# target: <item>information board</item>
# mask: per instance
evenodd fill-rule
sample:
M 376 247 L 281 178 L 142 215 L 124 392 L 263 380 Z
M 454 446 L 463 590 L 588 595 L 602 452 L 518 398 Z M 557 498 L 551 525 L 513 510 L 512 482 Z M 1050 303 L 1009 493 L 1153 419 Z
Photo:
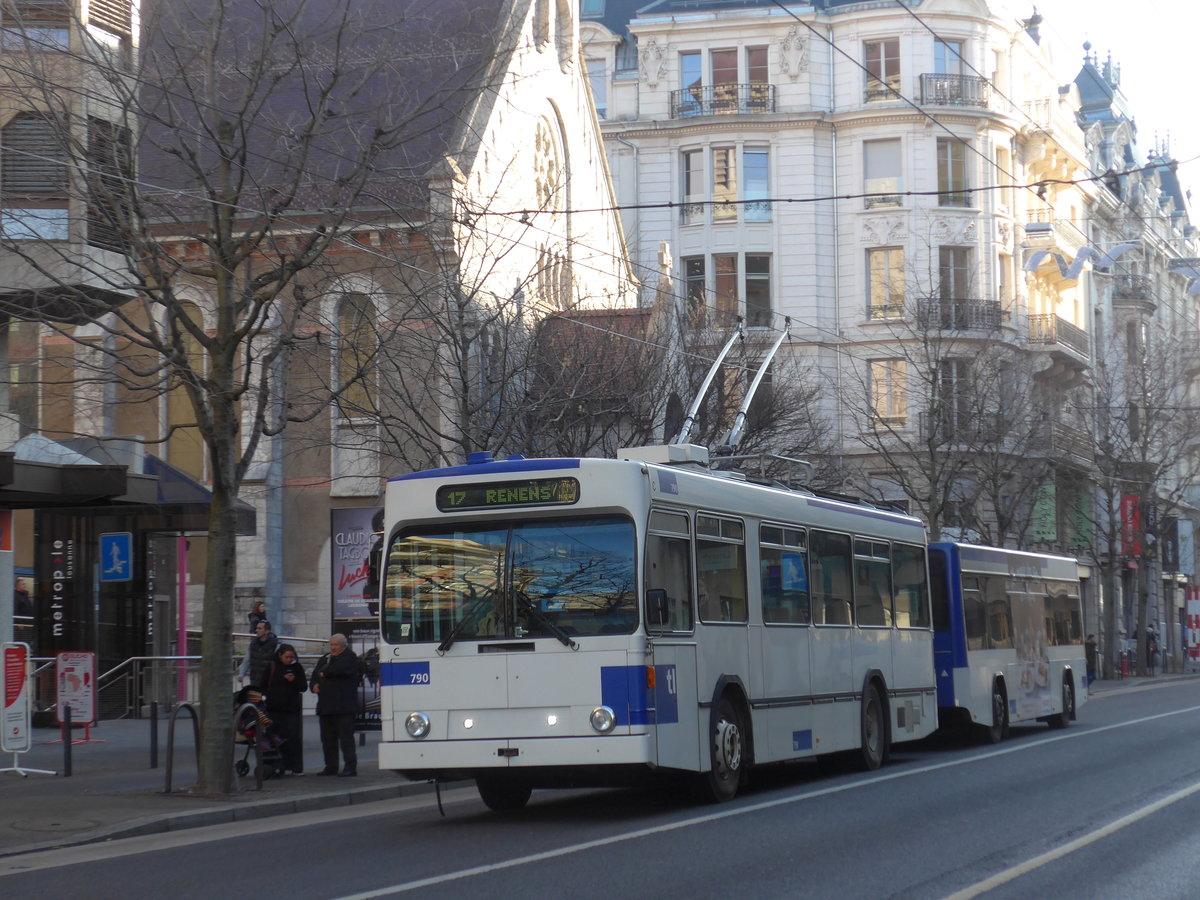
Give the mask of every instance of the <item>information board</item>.
M 19 642 L 2 643 L 3 671 L 3 689 L 4 703 L 0 723 L 0 751 L 16 753 L 29 751 L 31 747 L 31 721 L 29 695 L 29 671 L 30 649 L 27 644 Z
M 72 724 L 94 725 L 96 718 L 96 671 L 96 656 L 94 652 L 58 652 L 56 659 L 56 713 L 59 724 L 63 722 L 65 708 L 70 707 Z

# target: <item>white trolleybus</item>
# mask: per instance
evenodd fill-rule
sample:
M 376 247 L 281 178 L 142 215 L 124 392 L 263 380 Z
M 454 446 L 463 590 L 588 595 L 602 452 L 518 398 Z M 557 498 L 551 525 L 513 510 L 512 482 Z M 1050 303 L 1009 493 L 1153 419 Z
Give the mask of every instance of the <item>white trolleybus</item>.
M 933 543 L 929 547 L 939 714 L 943 725 L 958 723 L 975 725 L 993 742 L 1003 740 L 1011 723 L 1035 720 L 1066 728 L 1087 696 L 1085 651 L 1078 566 L 1072 558 L 953 543 Z
M 746 476 L 707 469 L 707 451 L 689 445 L 622 451 L 623 459 L 492 459 L 476 454 L 468 464 L 399 476 L 387 484 L 382 578 L 382 735 L 379 764 L 417 779 L 473 777 L 488 807 L 511 810 L 525 805 L 533 787 L 627 783 L 643 772 L 686 773 L 704 800 L 731 799 L 752 766 L 852 750 L 869 769 L 884 763 L 892 743 L 923 738 L 937 728 L 925 528 L 920 520 L 899 513 L 749 481 Z

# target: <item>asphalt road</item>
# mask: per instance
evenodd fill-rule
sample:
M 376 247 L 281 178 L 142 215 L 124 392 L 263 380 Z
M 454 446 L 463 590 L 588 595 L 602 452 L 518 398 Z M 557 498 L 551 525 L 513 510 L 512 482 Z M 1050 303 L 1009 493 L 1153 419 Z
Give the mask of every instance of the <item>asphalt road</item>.
M 906 898 L 1181 898 L 1194 896 L 1200 870 L 1194 835 L 1200 807 L 1200 684 L 1175 681 L 1093 699 L 1067 731 L 1014 727 L 1012 740 L 994 747 L 950 739 L 900 747 L 887 767 L 870 774 L 834 764 L 806 764 L 759 772 L 753 787 L 726 806 L 695 806 L 678 789 L 537 792 L 527 810 L 506 817 L 488 812 L 471 789 L 444 793 L 444 818 L 429 795 L 0 859 L 0 896 L 93 898 L 170 897 L 360 898 L 394 896 L 497 898 L 560 896 L 582 898 Z

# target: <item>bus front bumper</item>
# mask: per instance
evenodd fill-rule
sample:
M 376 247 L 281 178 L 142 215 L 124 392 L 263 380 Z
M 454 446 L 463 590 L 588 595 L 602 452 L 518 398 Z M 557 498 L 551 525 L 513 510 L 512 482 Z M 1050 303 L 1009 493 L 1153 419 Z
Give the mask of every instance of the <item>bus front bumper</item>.
M 442 741 L 418 740 L 380 743 L 378 750 L 379 768 L 411 771 L 465 769 L 653 764 L 653 742 L 648 734 L 584 737 L 458 740 Z

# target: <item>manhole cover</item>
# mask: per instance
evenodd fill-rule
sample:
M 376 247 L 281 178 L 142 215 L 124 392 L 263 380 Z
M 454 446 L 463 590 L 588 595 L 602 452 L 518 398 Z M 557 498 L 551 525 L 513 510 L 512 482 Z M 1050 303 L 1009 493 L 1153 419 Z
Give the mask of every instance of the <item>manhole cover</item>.
M 46 816 L 22 820 L 15 822 L 12 827 L 18 830 L 38 832 L 70 832 L 84 830 L 97 827 L 100 823 L 94 820 L 62 816 Z

